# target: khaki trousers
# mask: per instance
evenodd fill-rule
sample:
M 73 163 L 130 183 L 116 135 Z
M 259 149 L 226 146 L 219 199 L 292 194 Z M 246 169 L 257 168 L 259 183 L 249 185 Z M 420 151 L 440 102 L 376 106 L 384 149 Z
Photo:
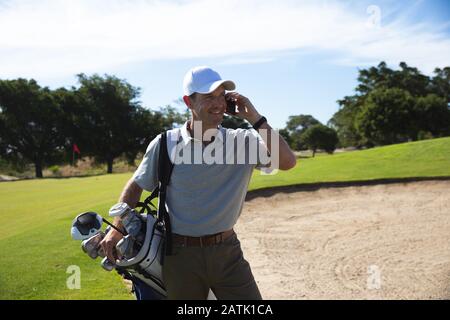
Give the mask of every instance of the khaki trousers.
M 218 245 L 199 247 L 187 247 L 177 244 L 173 246 L 173 252 L 171 256 L 165 256 L 163 268 L 163 278 L 169 299 L 206 300 L 210 287 L 218 300 L 261 300 L 262 298 L 251 271 L 249 263 L 244 259 L 242 250 L 236 234 L 235 233 Z

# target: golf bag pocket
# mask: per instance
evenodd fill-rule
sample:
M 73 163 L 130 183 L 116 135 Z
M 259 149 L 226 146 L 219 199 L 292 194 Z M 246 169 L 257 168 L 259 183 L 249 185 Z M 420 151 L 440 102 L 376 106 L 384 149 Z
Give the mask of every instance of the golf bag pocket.
M 122 259 L 116 262 L 116 268 L 129 272 L 132 276 L 141 280 L 153 288 L 160 293 L 165 295 L 165 289 L 162 278 L 162 265 L 164 253 L 164 231 L 163 226 L 153 215 L 147 214 L 145 241 L 144 240 L 141 248 L 135 256 L 129 259 Z

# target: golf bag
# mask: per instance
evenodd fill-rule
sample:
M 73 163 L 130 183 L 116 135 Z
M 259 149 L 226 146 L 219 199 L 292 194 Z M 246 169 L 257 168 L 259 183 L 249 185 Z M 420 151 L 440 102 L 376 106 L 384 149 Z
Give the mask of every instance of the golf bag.
M 133 282 L 135 290 L 146 291 L 145 285 L 147 285 L 161 296 L 166 296 L 165 287 L 162 280 L 162 267 L 165 255 L 171 255 L 172 251 L 172 241 L 170 220 L 166 206 L 166 191 L 173 168 L 173 164 L 170 159 L 167 147 L 167 132 L 163 132 L 161 136 L 158 167 L 158 186 L 152 191 L 151 195 L 142 202 L 138 202 L 135 208 L 140 214 L 146 214 L 146 225 L 145 238 L 139 251 L 135 256 L 129 259 L 123 259 L 116 262 L 116 268 L 117 272 Z M 152 202 L 158 196 L 158 208 L 156 208 Z M 141 294 L 136 294 L 137 298 Z
M 82 250 L 95 260 L 99 256 L 103 258 L 101 265 L 105 270 L 110 271 L 115 270 L 126 279 L 131 280 L 133 284 L 133 290 L 138 300 L 157 300 L 164 299 L 168 296 L 162 279 L 162 266 L 164 262 L 164 256 L 172 254 L 172 233 L 170 221 L 166 206 L 166 191 L 173 169 L 173 163 L 169 156 L 168 150 L 173 150 L 180 134 L 179 128 L 162 133 L 159 152 L 158 167 L 158 185 L 143 202 L 138 202 L 135 208 L 131 209 L 126 203 L 118 203 L 110 209 L 109 214 L 113 217 L 120 216 L 125 230 L 121 230 L 95 212 L 85 212 L 80 214 L 73 220 L 71 228 L 71 235 L 74 240 L 82 240 Z M 122 257 L 114 262 L 109 261 L 100 244 L 108 232 L 113 229 L 123 234 L 123 238 L 116 244 L 116 248 Z M 216 298 L 210 289 L 208 300 L 215 300 Z M 109 225 L 104 232 L 100 230 L 103 222 Z M 158 196 L 158 208 L 151 202 Z

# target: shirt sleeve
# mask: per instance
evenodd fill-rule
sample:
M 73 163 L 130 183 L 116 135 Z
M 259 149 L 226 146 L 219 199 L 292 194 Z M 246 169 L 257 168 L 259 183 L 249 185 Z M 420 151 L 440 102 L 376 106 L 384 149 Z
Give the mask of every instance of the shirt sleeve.
M 256 140 L 256 144 L 258 147 L 257 163 L 255 167 L 256 169 L 264 171 L 265 173 L 269 173 L 273 170 L 269 167 L 271 166 L 271 161 L 267 162 L 267 159 L 271 157 L 268 156 L 264 157 L 266 159 L 262 159 L 261 156 L 263 154 L 270 155 L 266 144 L 263 139 L 256 130 L 252 129 L 248 129 L 250 130 L 246 130 L 247 136 L 252 140 Z M 262 161 L 265 160 L 264 162 Z
M 158 184 L 158 173 L 159 147 L 161 139 L 161 133 L 156 138 L 151 141 L 147 149 L 142 161 L 133 176 L 133 180 L 143 189 L 151 192 Z

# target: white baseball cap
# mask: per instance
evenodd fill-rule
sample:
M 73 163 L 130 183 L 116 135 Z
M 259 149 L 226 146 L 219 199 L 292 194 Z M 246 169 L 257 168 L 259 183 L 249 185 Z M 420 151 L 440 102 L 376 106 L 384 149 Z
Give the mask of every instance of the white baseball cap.
M 218 72 L 215 71 L 209 67 L 205 66 L 198 66 L 189 70 L 184 77 L 183 86 L 184 95 L 189 96 L 194 93 L 207 94 L 212 92 L 216 89 L 221 85 L 223 85 L 226 91 L 235 90 L 235 85 L 233 81 L 227 80 L 222 80 Z

